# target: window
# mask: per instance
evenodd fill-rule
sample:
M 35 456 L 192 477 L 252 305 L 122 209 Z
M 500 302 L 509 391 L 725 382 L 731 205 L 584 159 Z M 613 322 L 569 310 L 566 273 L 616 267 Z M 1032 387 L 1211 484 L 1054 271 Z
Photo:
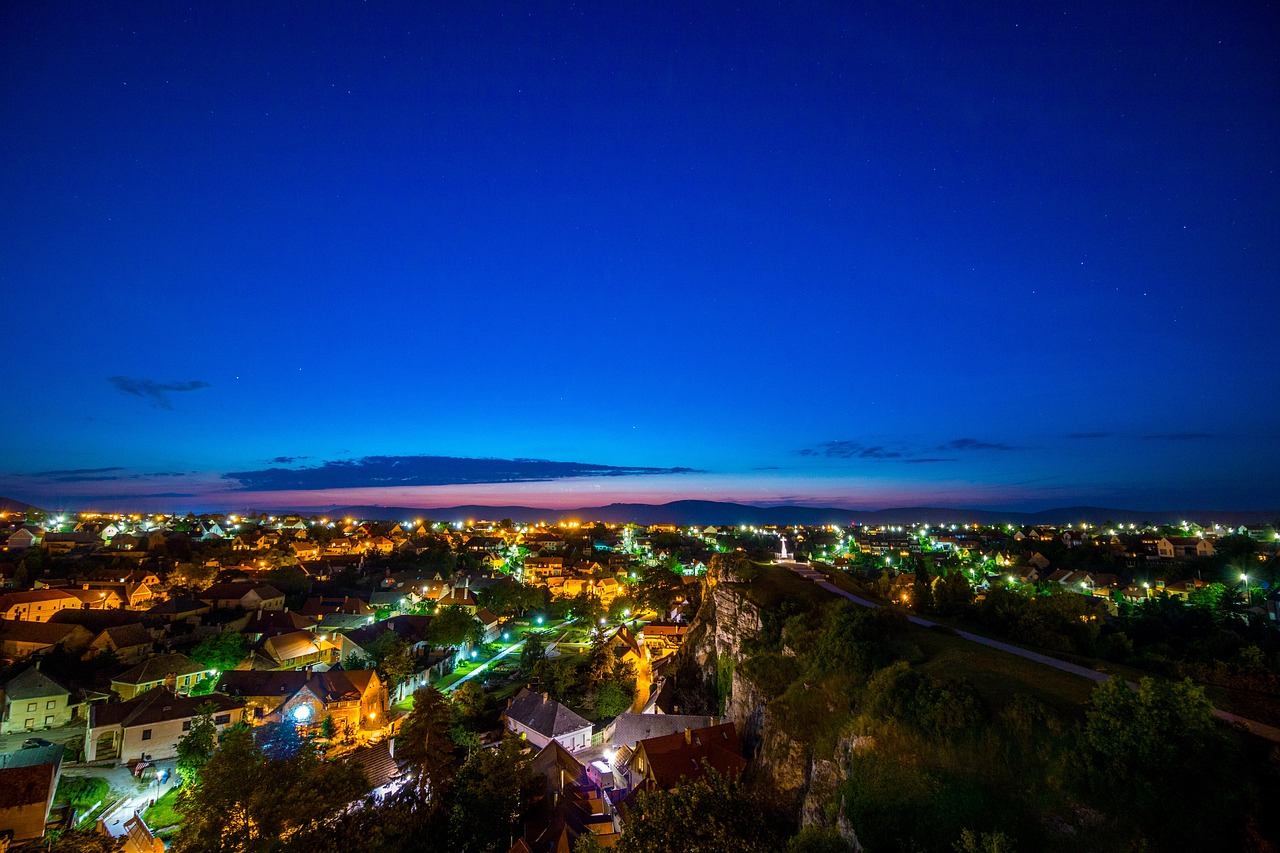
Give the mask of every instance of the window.
M 191 728 L 191 722 L 192 721 L 188 720 L 183 722 L 182 729 L 183 732 L 188 732 Z
M 24 725 L 25 729 L 29 731 L 34 730 L 34 719 L 26 719 Z
M 50 715 L 45 717 L 44 724 L 46 728 L 52 727 L 53 725 L 54 717 Z
M 29 702 L 27 708 L 27 712 L 34 712 L 37 707 L 37 702 Z
M 227 714 L 222 714 L 215 716 L 214 721 L 215 725 L 222 725 L 229 724 L 231 716 L 228 712 Z
M 152 738 L 152 729 L 143 729 L 141 740 L 146 741 Z
M 56 700 L 49 700 L 46 704 L 46 710 L 51 710 L 55 708 Z

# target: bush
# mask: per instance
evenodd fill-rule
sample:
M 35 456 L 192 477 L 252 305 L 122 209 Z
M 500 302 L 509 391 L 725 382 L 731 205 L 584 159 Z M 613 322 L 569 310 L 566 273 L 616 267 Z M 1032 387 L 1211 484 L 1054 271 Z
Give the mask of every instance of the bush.
M 767 700 L 771 700 L 781 695 L 801 673 L 801 665 L 795 656 L 765 653 L 748 658 L 742 664 L 741 671 L 764 695 Z
M 59 782 L 54 801 L 63 802 L 78 807 L 88 807 L 106 799 L 110 792 L 110 787 L 107 781 L 100 777 L 82 777 L 62 776 Z

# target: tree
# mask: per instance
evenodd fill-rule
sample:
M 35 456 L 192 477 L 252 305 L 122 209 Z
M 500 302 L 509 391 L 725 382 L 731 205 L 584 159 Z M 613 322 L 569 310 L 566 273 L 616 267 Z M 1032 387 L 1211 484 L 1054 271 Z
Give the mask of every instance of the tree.
M 190 657 L 197 662 L 220 672 L 231 670 L 241 663 L 248 653 L 248 644 L 243 635 L 237 632 L 225 632 L 208 637 L 202 641 L 192 650 Z
M 477 683 L 474 678 L 459 685 L 453 693 L 453 703 L 463 721 L 471 721 L 482 715 L 484 712 L 488 697 L 483 688 Z
M 453 605 L 444 608 L 433 617 L 427 628 L 427 640 L 434 648 L 457 647 L 465 644 L 478 645 L 483 638 L 484 627 L 474 616 L 461 606 Z
M 452 799 L 449 822 L 450 849 L 459 853 L 508 850 L 514 842 L 520 819 L 541 788 L 529 768 L 529 758 L 523 754 L 523 741 L 508 735 L 497 750 L 478 749 L 471 753 L 458 771 L 456 795 Z
M 368 660 L 392 689 L 406 678 L 413 674 L 415 666 L 410 645 L 406 640 L 395 632 L 388 629 L 381 634 L 364 649 L 364 658 Z M 351 658 L 355 658 L 356 653 L 352 653 Z
M 633 693 L 628 692 L 624 684 L 614 681 L 609 681 L 599 686 L 595 692 L 594 705 L 596 714 L 601 717 L 615 717 L 629 710 L 633 701 Z
M 396 739 L 396 756 L 413 772 L 416 792 L 428 811 L 432 811 L 440 805 L 451 787 L 457 767 L 449 732 L 454 717 L 448 701 L 435 687 L 424 687 L 414 692 L 412 710 L 404 722 Z
M 789 840 L 786 849 L 786 853 L 848 853 L 853 848 L 836 831 L 811 825 L 801 829 L 799 833 Z
M 1212 706 L 1201 689 L 1189 681 L 1167 682 L 1144 677 L 1135 692 L 1120 677 L 1113 677 L 1093 690 L 1084 737 L 1095 772 L 1094 783 L 1112 795 L 1127 798 L 1137 807 L 1157 805 L 1179 780 L 1190 782 L 1210 770 L 1212 753 L 1220 751 L 1221 743 L 1215 728 Z
M 206 704 L 197 709 L 198 715 L 194 718 L 188 731 L 177 743 L 177 768 L 183 787 L 198 784 L 199 774 L 215 751 L 217 740 L 217 730 L 212 717 L 216 705 Z
M 640 791 L 627 822 L 626 830 L 616 847 L 618 853 L 666 853 L 677 850 L 693 853 L 771 853 L 781 846 L 776 832 L 766 819 L 762 805 L 735 777 L 726 777 L 707 767 L 706 775 L 698 779 L 685 781 L 671 791 Z
M 533 672 L 537 663 L 545 658 L 545 639 L 542 632 L 530 632 L 526 636 L 521 652 L 520 665 L 521 672 L 527 675 Z
M 604 609 L 599 599 L 586 590 L 571 599 L 569 604 L 572 615 L 582 623 L 588 625 L 597 625 L 600 616 L 604 613 Z
M 1012 840 L 1001 831 L 977 833 L 970 829 L 966 828 L 961 831 L 961 836 L 954 846 L 955 853 L 1013 853 L 1014 849 Z
M 914 577 L 912 602 L 915 610 L 928 613 L 934 611 L 934 599 L 932 577 L 927 567 L 921 563 L 916 566 Z
M 186 786 L 179 791 L 177 809 L 185 817 L 173 849 L 182 853 L 264 853 L 295 847 L 306 849 L 305 839 L 316 834 L 343 809 L 368 790 L 368 782 L 359 766 L 345 760 L 323 763 L 305 741 L 292 755 L 277 757 L 256 743 L 253 730 L 232 728 L 224 732 L 218 747 L 198 774 L 198 784 Z
M 975 594 L 972 586 L 967 578 L 959 571 L 952 571 L 937 581 L 934 593 L 935 601 L 935 608 L 938 614 L 946 616 L 962 614 L 974 600 Z

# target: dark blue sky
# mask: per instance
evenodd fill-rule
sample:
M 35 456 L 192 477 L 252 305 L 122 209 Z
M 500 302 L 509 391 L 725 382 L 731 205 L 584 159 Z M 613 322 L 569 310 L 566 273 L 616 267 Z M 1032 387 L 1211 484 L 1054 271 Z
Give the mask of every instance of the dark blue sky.
M 505 503 L 565 505 L 691 497 L 864 506 L 938 504 L 1035 508 L 1084 502 L 1136 508 L 1280 506 L 1280 310 L 1280 15 L 1273 6 L 1190 3 L 1042 5 L 828 4 L 104 4 L 99 7 L 15 1 L 0 10 L 0 282 L 6 301 L 7 413 L 0 421 L 0 493 L 54 505 L 131 503 L 192 506 Z

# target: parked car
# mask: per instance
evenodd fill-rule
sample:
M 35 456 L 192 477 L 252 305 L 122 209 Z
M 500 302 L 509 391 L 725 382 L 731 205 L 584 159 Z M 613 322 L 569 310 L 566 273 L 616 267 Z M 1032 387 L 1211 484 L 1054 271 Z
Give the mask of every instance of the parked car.
M 22 749 L 36 748 L 52 746 L 52 742 L 42 738 L 35 737 L 24 740 Z

